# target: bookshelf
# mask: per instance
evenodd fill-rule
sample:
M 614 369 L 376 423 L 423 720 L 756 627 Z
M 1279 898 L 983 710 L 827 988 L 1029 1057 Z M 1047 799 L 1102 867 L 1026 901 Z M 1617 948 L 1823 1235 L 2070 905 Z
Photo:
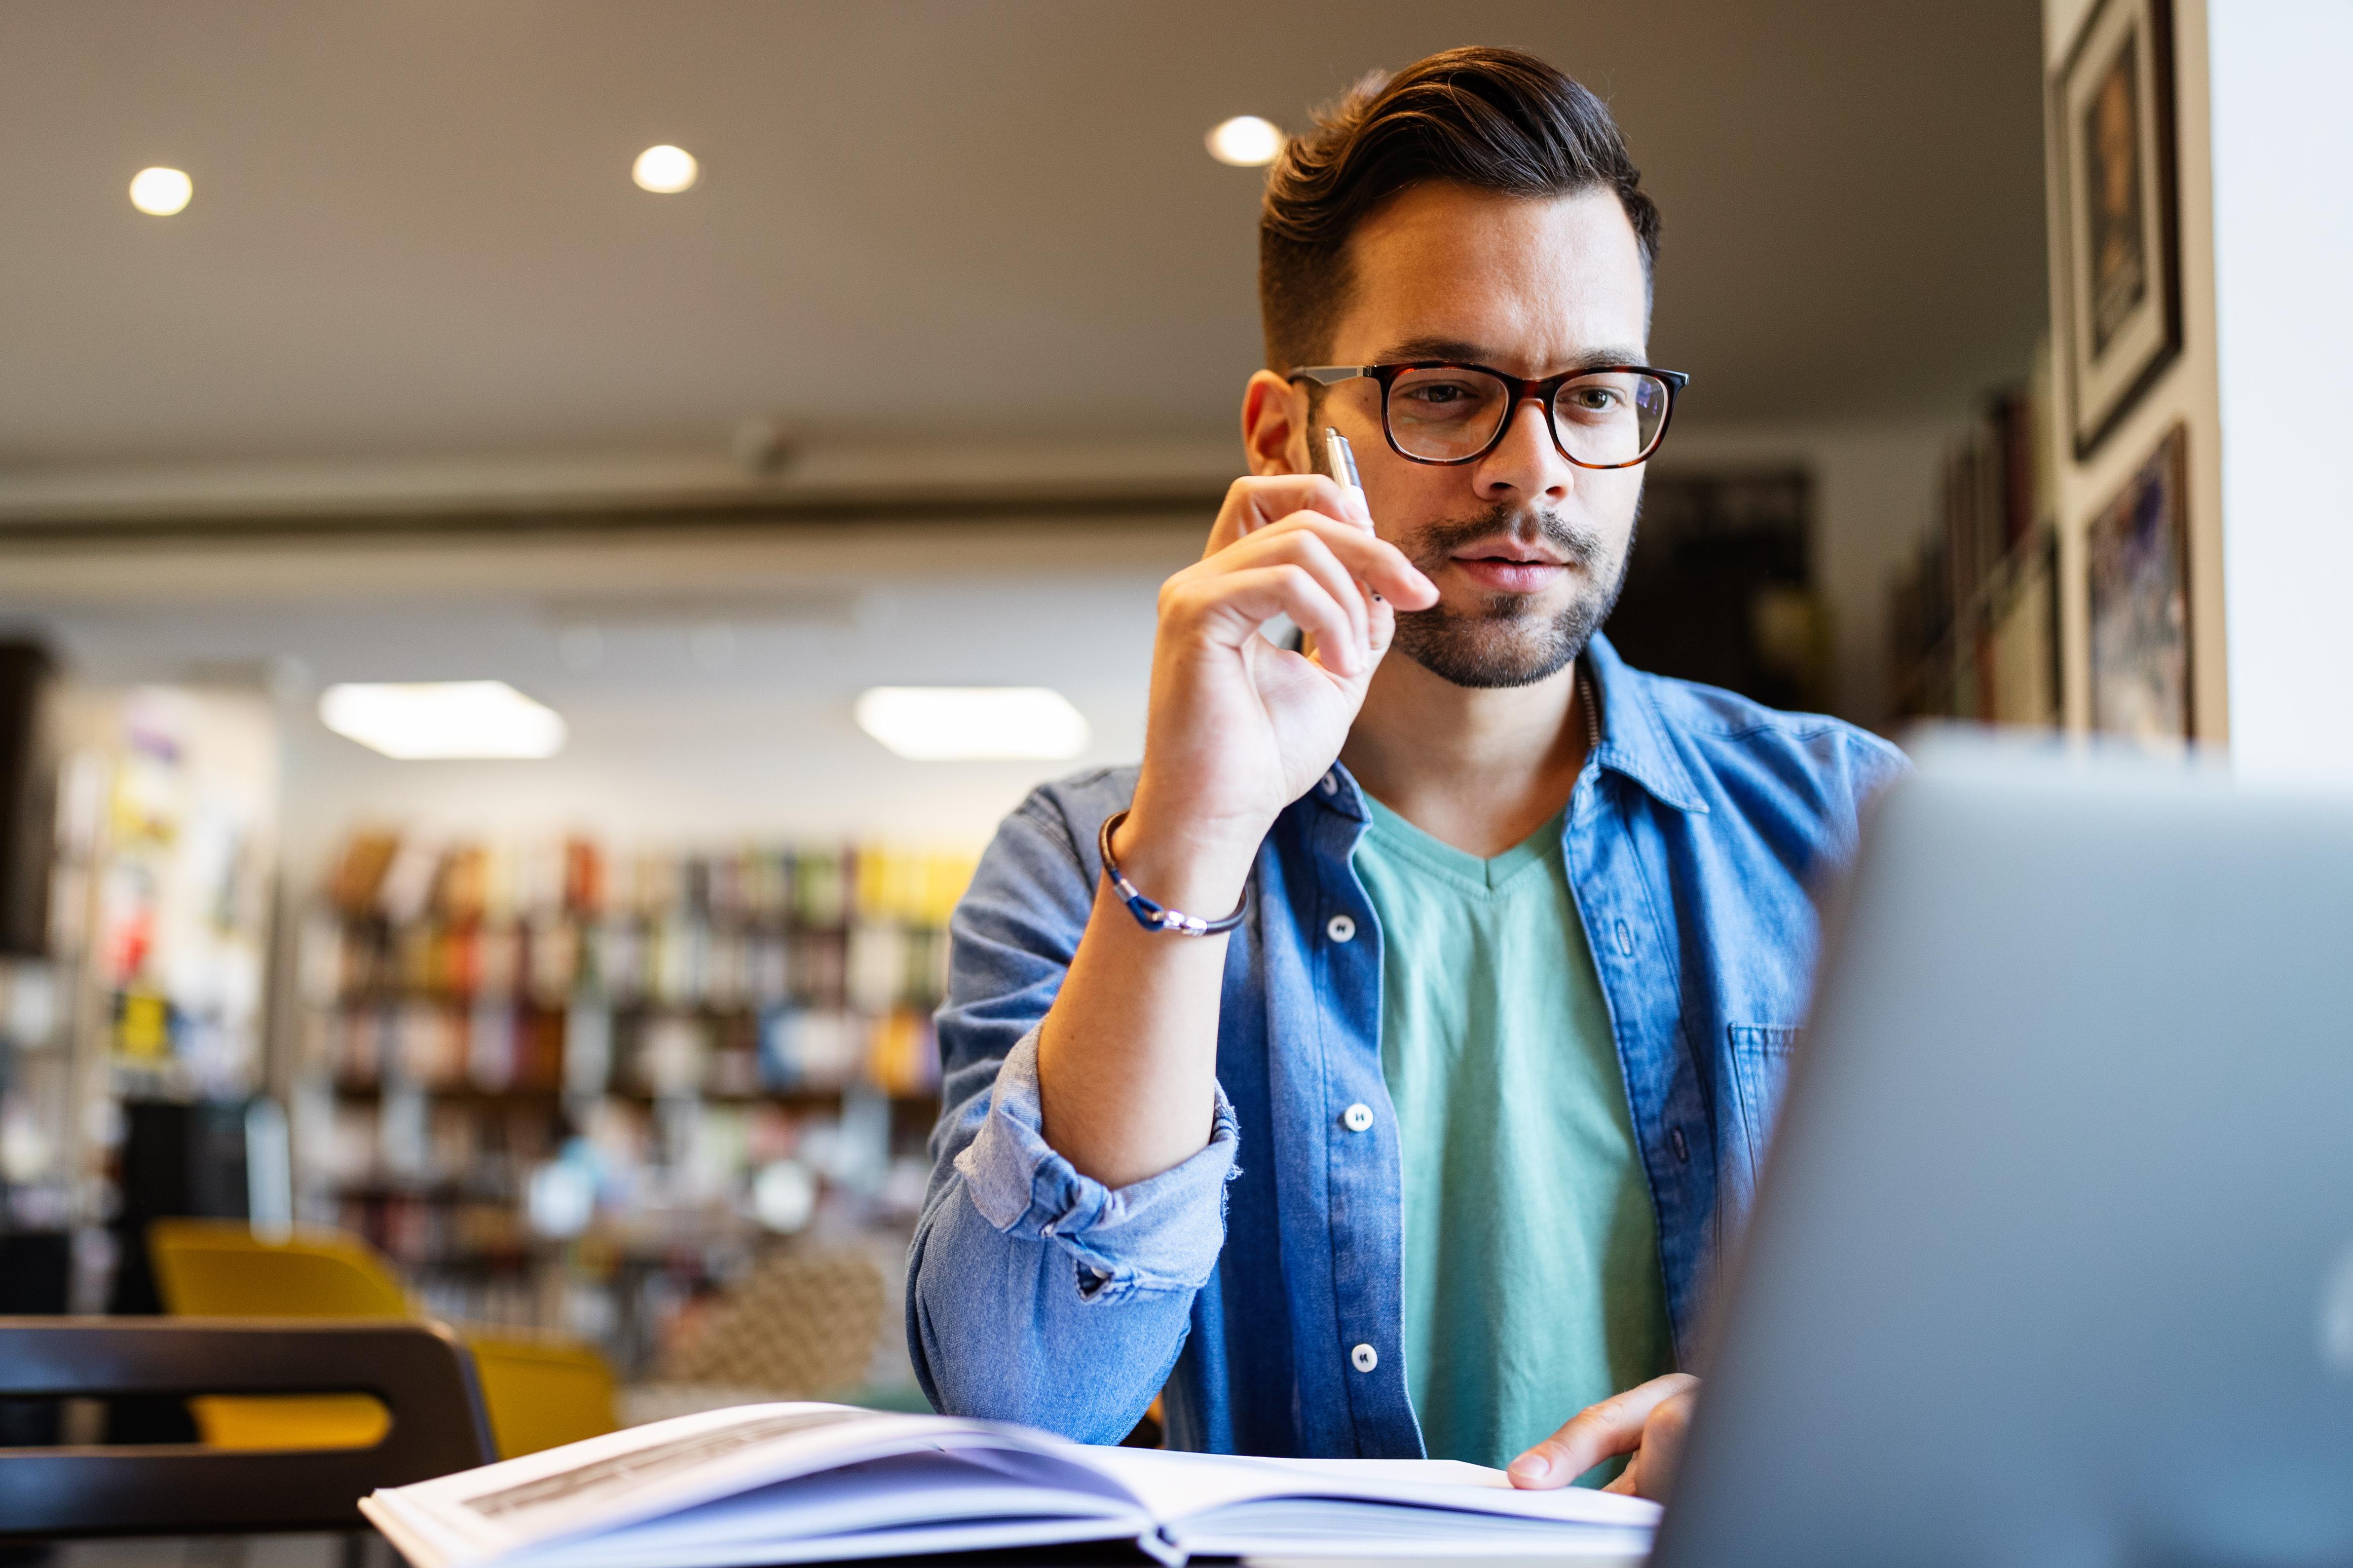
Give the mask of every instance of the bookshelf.
M 930 1016 L 944 990 L 947 918 L 971 873 L 969 855 L 885 846 L 760 845 L 718 851 L 616 850 L 582 836 L 521 847 L 367 830 L 348 837 L 301 928 L 297 963 L 301 1005 L 294 1109 L 297 1176 L 305 1216 L 361 1233 L 397 1262 L 429 1309 L 458 1321 L 581 1335 L 601 1342 L 626 1373 L 644 1369 L 675 1310 L 787 1237 L 891 1238 L 911 1221 L 927 1169 L 922 1148 L 937 1111 L 937 1055 Z
M 1894 720 L 1941 718 L 2010 726 L 2056 728 L 2062 721 L 2060 589 L 2048 416 L 2047 354 L 2033 377 L 1982 398 L 1967 430 L 1946 453 L 1935 524 L 1892 590 L 1891 623 Z

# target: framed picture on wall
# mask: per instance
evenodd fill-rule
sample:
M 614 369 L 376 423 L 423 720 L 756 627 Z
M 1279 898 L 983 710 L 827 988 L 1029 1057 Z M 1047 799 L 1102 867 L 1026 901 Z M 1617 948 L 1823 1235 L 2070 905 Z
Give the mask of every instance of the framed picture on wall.
M 2086 538 L 2089 614 L 2091 720 L 2094 729 L 2154 742 L 2179 743 L 2192 734 L 2186 495 L 2186 428 L 2177 424 L 2116 496 L 2091 521 Z
M 2056 235 L 2061 266 L 2061 323 L 2075 456 L 2088 458 L 2180 351 L 2181 320 L 2170 0 L 2097 0 L 2052 83 L 2049 128 Z

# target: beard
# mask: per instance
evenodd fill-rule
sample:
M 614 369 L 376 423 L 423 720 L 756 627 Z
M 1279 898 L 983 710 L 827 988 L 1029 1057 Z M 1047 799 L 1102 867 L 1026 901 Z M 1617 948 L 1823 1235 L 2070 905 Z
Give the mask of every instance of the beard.
M 1579 572 L 1583 584 L 1566 605 L 1548 615 L 1538 613 L 1529 595 L 1492 594 L 1476 611 L 1461 612 L 1440 605 L 1423 610 L 1397 613 L 1394 646 L 1440 678 L 1461 687 L 1482 689 L 1526 687 L 1554 676 L 1579 656 L 1613 609 L 1624 583 L 1634 539 L 1630 527 L 1624 552 L 1610 563 L 1604 536 L 1548 511 L 1533 514 L 1500 503 L 1474 519 L 1433 524 L 1413 540 L 1407 553 L 1425 574 L 1434 575 L 1454 553 L 1468 545 L 1498 538 L 1525 537 L 1532 530 Z

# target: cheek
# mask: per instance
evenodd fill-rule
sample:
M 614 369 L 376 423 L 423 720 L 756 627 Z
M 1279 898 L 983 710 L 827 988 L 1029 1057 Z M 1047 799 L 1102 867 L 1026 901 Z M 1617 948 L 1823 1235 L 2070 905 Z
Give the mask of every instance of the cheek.
M 1486 510 L 1471 487 L 1468 468 L 1430 467 L 1394 460 L 1377 475 L 1365 475 L 1366 497 L 1378 536 L 1412 556 L 1417 540 L 1430 523 L 1464 520 Z
M 1641 469 L 1587 470 L 1581 473 L 1577 494 L 1581 520 L 1622 552 L 1634 532 L 1642 484 Z

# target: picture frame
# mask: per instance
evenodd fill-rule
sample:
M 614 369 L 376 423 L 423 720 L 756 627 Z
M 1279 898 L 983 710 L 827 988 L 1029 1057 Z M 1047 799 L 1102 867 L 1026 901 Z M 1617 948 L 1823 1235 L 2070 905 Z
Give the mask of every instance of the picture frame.
M 2060 283 L 2058 313 L 2074 455 L 2084 460 L 2112 433 L 2180 352 L 2182 331 L 2171 0 L 2097 0 L 2050 84 L 2047 130 Z
M 2093 729 L 2168 748 L 2184 743 L 2194 735 L 2187 508 L 2187 426 L 2177 423 L 2116 495 L 2092 519 L 2086 535 L 2089 622 L 2091 721 Z

